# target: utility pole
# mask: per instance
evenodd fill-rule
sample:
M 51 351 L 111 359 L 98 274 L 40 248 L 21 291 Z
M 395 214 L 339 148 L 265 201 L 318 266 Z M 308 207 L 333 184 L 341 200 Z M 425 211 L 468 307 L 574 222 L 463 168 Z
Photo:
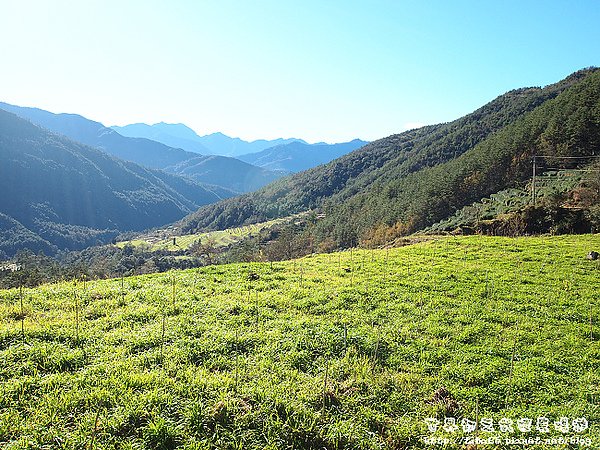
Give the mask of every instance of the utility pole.
M 532 186 L 532 197 L 533 205 L 535 208 L 536 202 L 536 157 L 534 154 L 533 159 L 533 167 Z

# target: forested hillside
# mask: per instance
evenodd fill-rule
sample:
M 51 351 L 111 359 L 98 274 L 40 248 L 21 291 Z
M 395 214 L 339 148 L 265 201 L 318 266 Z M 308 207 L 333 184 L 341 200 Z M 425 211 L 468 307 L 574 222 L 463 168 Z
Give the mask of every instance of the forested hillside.
M 182 222 L 182 231 L 224 228 L 286 215 L 309 209 L 321 209 L 325 216 L 312 231 L 318 239 L 333 239 L 341 246 L 354 245 L 382 227 L 395 227 L 401 234 L 415 231 L 453 214 L 456 210 L 485 196 L 522 182 L 531 174 L 531 155 L 587 155 L 598 151 L 600 114 L 600 72 L 595 69 L 587 69 L 575 73 L 558 83 L 542 88 L 526 88 L 510 91 L 470 114 L 453 122 L 426 127 L 381 139 L 330 163 L 278 181 L 256 192 L 202 208 Z
M 100 151 L 44 130 L 8 112 L 0 110 L 0 214 L 0 250 L 10 255 L 20 248 L 51 252 L 57 248 L 75 249 L 106 241 L 121 231 L 146 229 L 175 221 L 204 204 L 216 201 L 232 193 L 219 188 L 209 189 L 190 180 L 163 172 L 144 168 L 135 164 L 116 159 Z
M 197 155 L 194 157 L 186 160 L 172 166 L 165 167 L 165 170 L 172 173 L 188 177 L 199 182 L 222 186 L 238 193 L 250 192 L 258 189 L 285 175 L 287 172 L 271 170 L 253 165 L 243 161 L 233 158 L 215 155 Z

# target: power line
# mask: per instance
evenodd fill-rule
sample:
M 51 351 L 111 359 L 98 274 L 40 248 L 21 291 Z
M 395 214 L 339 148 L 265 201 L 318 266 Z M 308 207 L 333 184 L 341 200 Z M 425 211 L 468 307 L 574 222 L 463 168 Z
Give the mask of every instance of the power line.
M 545 170 L 567 171 L 584 172 L 600 172 L 600 169 L 575 169 L 563 168 L 559 168 L 547 167 L 549 168 L 545 168 Z
M 589 156 L 553 156 L 535 155 L 534 158 L 555 159 L 583 159 L 596 158 L 600 158 L 600 156 L 591 155 Z
M 549 167 L 542 167 L 540 171 L 537 166 L 539 159 L 562 160 L 580 160 L 600 159 L 600 156 L 593 155 L 585 156 L 555 156 L 533 155 L 532 160 L 532 172 L 531 195 L 531 199 L 534 206 L 536 205 L 536 201 L 537 193 L 536 184 L 541 184 L 547 187 L 546 182 L 550 181 L 551 177 L 557 177 L 557 179 L 569 175 L 567 172 L 580 172 L 585 173 L 600 172 L 600 169 L 583 169 L 575 168 L 571 169 L 567 168 Z M 549 171 L 556 171 L 555 175 L 548 174 Z

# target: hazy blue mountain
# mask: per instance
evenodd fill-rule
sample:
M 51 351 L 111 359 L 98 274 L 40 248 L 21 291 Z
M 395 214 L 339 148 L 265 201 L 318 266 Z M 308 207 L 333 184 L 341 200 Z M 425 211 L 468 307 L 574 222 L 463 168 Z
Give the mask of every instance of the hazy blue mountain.
M 76 141 L 102 150 L 116 157 L 143 165 L 147 167 L 160 169 L 183 161 L 197 155 L 183 150 L 169 147 L 161 143 L 146 139 L 125 137 L 100 123 L 75 114 L 56 114 L 36 108 L 21 107 L 0 102 L 0 108 L 15 114 L 51 131 L 64 135 Z
M 162 143 L 171 147 L 183 149 L 192 152 L 202 154 L 210 154 L 214 153 L 201 143 L 201 138 L 190 128 L 183 124 L 169 124 L 162 122 L 161 123 L 150 125 L 143 123 L 139 123 L 122 126 L 112 126 L 111 128 L 123 136 L 135 138 L 145 138 Z
M 296 142 L 306 143 L 302 140 L 293 138 L 289 139 L 283 139 L 246 141 L 239 138 L 233 138 L 221 133 L 213 133 L 208 135 L 200 136 L 192 129 L 183 124 L 169 124 L 163 122 L 152 125 L 139 123 L 123 126 L 116 126 L 110 127 L 124 136 L 151 139 L 165 144 L 174 147 L 197 153 L 236 157 L 243 154 L 258 152 L 271 147 Z
M 195 180 L 211 184 L 218 184 L 232 190 L 240 193 L 253 191 L 281 177 L 290 173 L 285 171 L 271 171 L 242 161 L 238 159 L 215 155 L 199 155 L 195 158 L 189 159 L 174 166 L 168 167 L 164 170 L 189 177 Z
M 358 139 L 349 142 L 334 144 L 308 144 L 300 142 L 294 142 L 269 148 L 259 152 L 239 156 L 238 159 L 263 168 L 271 170 L 279 170 L 291 172 L 299 172 L 331 161 L 355 150 L 369 143 Z
M 218 132 L 201 137 L 201 143 L 215 154 L 236 157 L 245 154 L 258 152 L 270 147 L 286 144 L 293 142 L 299 142 L 306 143 L 303 140 L 294 138 L 286 139 L 281 138 L 272 140 L 257 140 L 249 142 L 238 138 L 232 138 L 222 133 Z
M 171 147 L 159 142 L 144 138 L 122 136 L 120 133 L 99 123 L 74 114 L 55 114 L 41 109 L 20 107 L 0 102 L 0 108 L 15 114 L 53 132 L 66 136 L 74 140 L 99 149 L 119 158 L 137 163 L 149 168 L 166 169 L 170 172 L 177 173 L 177 168 L 185 169 L 186 174 L 198 182 L 216 185 L 226 190 L 233 190 L 237 192 L 247 192 L 258 188 L 283 175 L 279 172 L 270 172 L 266 169 L 221 156 L 215 156 L 206 163 L 202 170 L 194 170 L 190 168 L 197 165 L 199 156 L 197 153 Z M 196 134 L 184 126 L 164 124 L 157 129 L 177 130 L 179 136 Z M 247 186 L 246 190 L 239 190 L 240 186 Z M 195 160 L 189 164 L 182 164 L 189 160 Z
M 134 163 L 117 159 L 99 150 L 43 129 L 4 110 L 0 110 L 0 212 L 0 249 L 8 254 L 25 247 L 48 252 L 55 248 L 76 249 L 108 240 L 120 232 L 161 226 L 179 219 L 199 207 L 232 195 L 232 193 L 221 188 L 207 188 L 187 178 L 157 170 L 148 169 Z

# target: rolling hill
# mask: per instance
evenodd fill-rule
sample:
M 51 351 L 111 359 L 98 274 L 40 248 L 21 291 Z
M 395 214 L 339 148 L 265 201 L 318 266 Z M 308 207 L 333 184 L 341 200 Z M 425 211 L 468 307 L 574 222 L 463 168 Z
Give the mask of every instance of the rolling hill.
M 504 94 L 470 114 L 452 122 L 429 126 L 374 141 L 360 149 L 326 164 L 275 182 L 256 192 L 204 207 L 181 222 L 181 232 L 220 229 L 276 218 L 316 208 L 325 216 L 312 232 L 318 240 L 331 239 L 341 246 L 349 246 L 371 237 L 378 229 L 393 228 L 400 234 L 416 231 L 445 218 L 464 206 L 501 190 L 522 184 L 531 175 L 531 155 L 589 155 L 598 152 L 600 138 L 600 71 L 593 68 L 577 72 L 557 83 L 549 86 L 517 89 Z
M 47 252 L 58 248 L 75 249 L 109 240 L 119 232 L 129 230 L 141 230 L 173 222 L 201 206 L 234 194 L 221 188 L 203 186 L 189 179 L 157 170 L 147 169 L 133 163 L 119 160 L 96 149 L 45 130 L 4 110 L 0 110 L 0 212 L 1 235 L 0 249 L 9 255 L 24 247 Z
M 149 168 L 166 170 L 177 174 L 179 167 L 189 177 L 198 182 L 216 185 L 227 190 L 234 190 L 238 192 L 246 192 L 257 189 L 282 176 L 284 173 L 269 171 L 231 158 L 220 156 L 203 157 L 180 148 L 174 148 L 146 138 L 126 137 L 99 123 L 74 114 L 56 114 L 35 108 L 28 108 L 0 103 L 0 108 L 30 121 L 35 124 L 54 132 L 64 135 L 78 142 L 97 148 L 118 158 L 133 162 Z M 198 158 L 202 158 L 204 163 L 200 169 Z M 195 161 L 186 164 L 190 159 Z
M 275 146 L 264 150 L 260 152 L 241 155 L 237 158 L 248 163 L 271 170 L 278 170 L 290 172 L 298 172 L 312 168 L 329 162 L 361 147 L 369 143 L 358 139 L 349 142 L 333 144 L 309 144 L 301 142 L 296 142 Z

